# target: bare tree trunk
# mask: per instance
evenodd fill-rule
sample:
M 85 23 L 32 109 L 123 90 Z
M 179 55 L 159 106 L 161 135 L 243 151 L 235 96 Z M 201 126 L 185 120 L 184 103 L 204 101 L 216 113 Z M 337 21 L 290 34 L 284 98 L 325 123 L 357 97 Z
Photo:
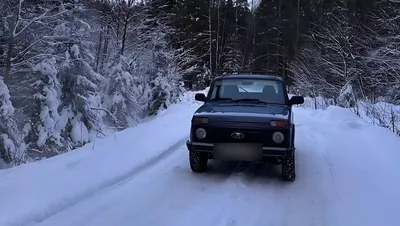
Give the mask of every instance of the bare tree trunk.
M 11 36 L 8 42 L 8 48 L 7 52 L 6 63 L 4 79 L 5 84 L 9 84 L 8 83 L 11 79 L 11 73 L 12 63 L 12 59 L 14 44 L 14 38 L 12 37 Z
M 18 7 L 16 15 L 13 16 L 13 20 L 10 27 L 10 36 L 8 41 L 8 45 L 6 61 L 6 65 L 4 78 L 4 82 L 7 84 L 11 79 L 12 60 L 13 58 L 13 51 L 15 44 L 15 37 L 22 9 L 22 0 L 19 0 Z
M 123 55 L 125 47 L 127 32 L 128 27 L 129 23 L 130 13 L 130 8 L 129 6 L 128 11 L 125 18 L 123 30 L 122 32 L 123 32 L 122 38 L 121 49 L 121 55 Z
M 252 49 L 252 54 L 251 54 L 252 56 L 251 69 L 254 69 L 254 59 L 253 59 L 255 54 L 254 53 L 256 41 L 256 21 L 254 9 L 255 4 L 254 0 L 252 0 L 252 4 L 253 10 L 252 14 L 253 16 L 253 32 Z
M 106 34 L 104 40 L 103 51 L 101 61 L 101 68 L 103 68 L 104 63 L 106 60 L 108 53 L 109 37 L 109 33 L 111 28 L 109 27 L 111 26 L 110 23 L 107 25 L 107 29 Z
M 239 21 L 238 16 L 238 8 L 240 8 L 236 6 L 235 9 L 235 35 L 237 38 L 239 28 L 239 24 L 238 19 Z
M 319 14 L 320 21 L 318 22 L 322 23 L 323 19 L 323 4 L 324 0 L 321 0 L 320 3 L 320 16 Z
M 220 29 L 219 31 L 220 25 L 220 1 L 218 1 L 217 10 L 217 24 L 216 41 L 216 50 L 215 57 L 216 55 L 215 64 L 215 73 L 218 74 L 219 64 L 218 66 L 219 52 L 219 35 Z
M 221 62 L 221 58 L 225 50 L 226 44 L 225 35 L 226 31 L 225 33 L 226 24 L 227 12 L 225 12 L 224 20 L 222 29 L 221 42 L 221 48 L 218 58 L 219 56 L 218 62 Z
M 299 24 L 300 18 L 300 10 L 301 0 L 297 0 L 297 14 L 296 29 L 296 47 L 300 46 L 299 45 L 299 26 L 300 22 Z
M 279 0 L 278 13 L 278 26 L 279 24 L 277 31 L 276 49 L 276 71 L 279 71 L 279 65 L 280 59 L 279 54 L 280 46 L 280 35 L 282 27 L 281 18 L 281 12 L 282 4 L 282 0 Z
M 208 13 L 209 29 L 209 65 L 211 73 L 211 75 L 213 71 L 212 62 L 212 40 L 212 10 L 213 0 L 209 0 L 209 9 Z
M 96 72 L 99 72 L 100 68 L 101 58 L 102 58 L 101 53 L 103 38 L 103 29 L 104 27 L 102 22 L 101 24 L 99 37 L 97 50 L 96 53 L 97 51 L 96 68 Z

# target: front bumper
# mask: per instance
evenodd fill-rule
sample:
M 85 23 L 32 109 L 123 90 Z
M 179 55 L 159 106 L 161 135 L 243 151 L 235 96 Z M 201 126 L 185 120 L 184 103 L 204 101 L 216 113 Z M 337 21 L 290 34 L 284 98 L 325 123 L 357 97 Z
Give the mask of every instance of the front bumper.
M 292 156 L 295 149 L 296 148 L 291 148 L 271 147 L 262 147 L 262 156 L 269 157 L 267 156 L 283 157 L 287 157 Z M 214 144 L 210 143 L 194 142 L 192 142 L 188 140 L 186 143 L 186 145 L 189 151 L 198 151 L 212 153 L 214 152 Z

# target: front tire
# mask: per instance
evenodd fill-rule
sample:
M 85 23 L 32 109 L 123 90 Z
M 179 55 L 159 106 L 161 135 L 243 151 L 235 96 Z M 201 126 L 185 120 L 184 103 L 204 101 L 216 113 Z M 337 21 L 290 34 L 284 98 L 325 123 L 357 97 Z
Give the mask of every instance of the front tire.
M 294 181 L 296 177 L 295 166 L 295 155 L 293 152 L 293 155 L 289 157 L 285 157 L 282 162 L 282 176 L 283 180 L 288 181 Z
M 205 172 L 207 168 L 208 158 L 208 153 L 204 152 L 194 151 L 189 151 L 189 158 L 190 166 L 192 171 L 198 173 Z

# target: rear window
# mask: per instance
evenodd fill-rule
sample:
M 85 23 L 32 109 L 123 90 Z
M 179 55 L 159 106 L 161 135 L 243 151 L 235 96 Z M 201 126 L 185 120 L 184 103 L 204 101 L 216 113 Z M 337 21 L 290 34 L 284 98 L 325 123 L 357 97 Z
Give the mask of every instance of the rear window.
M 283 89 L 283 85 L 281 81 L 261 79 L 223 79 L 215 81 L 211 94 L 210 99 L 211 101 L 215 101 L 227 99 L 231 99 L 235 100 L 240 99 L 257 99 L 268 103 L 285 104 L 285 94 Z

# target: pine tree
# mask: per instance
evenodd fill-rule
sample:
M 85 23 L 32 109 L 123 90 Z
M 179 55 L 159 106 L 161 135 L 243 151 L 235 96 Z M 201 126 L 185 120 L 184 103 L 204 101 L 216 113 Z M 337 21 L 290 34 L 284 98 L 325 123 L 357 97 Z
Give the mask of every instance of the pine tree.
M 15 109 L 11 102 L 8 88 L 4 82 L 3 78 L 0 74 L 0 161 L 2 160 L 7 164 L 11 163 L 16 154 L 17 150 L 18 141 L 15 136 L 17 132 L 13 128 L 15 129 L 15 122 L 12 117 L 14 116 Z
M 67 40 L 57 43 L 59 53 L 61 67 L 59 73 L 60 83 L 62 87 L 62 94 L 60 98 L 61 104 L 59 108 L 61 116 L 68 118 L 67 122 L 60 122 L 58 126 L 62 129 L 63 136 L 66 144 L 71 145 L 73 147 L 82 145 L 96 137 L 97 133 L 103 133 L 102 117 L 105 113 L 97 110 L 97 108 L 101 108 L 101 98 L 99 94 L 100 88 L 99 84 L 104 81 L 104 77 L 94 71 L 91 65 L 95 65 L 92 51 L 93 51 L 91 40 L 88 38 L 90 33 L 90 24 L 83 22 L 91 16 L 85 13 L 86 9 L 84 4 L 76 0 L 74 4 L 70 5 L 69 12 L 63 16 L 63 23 L 56 27 L 54 36 L 66 37 Z

